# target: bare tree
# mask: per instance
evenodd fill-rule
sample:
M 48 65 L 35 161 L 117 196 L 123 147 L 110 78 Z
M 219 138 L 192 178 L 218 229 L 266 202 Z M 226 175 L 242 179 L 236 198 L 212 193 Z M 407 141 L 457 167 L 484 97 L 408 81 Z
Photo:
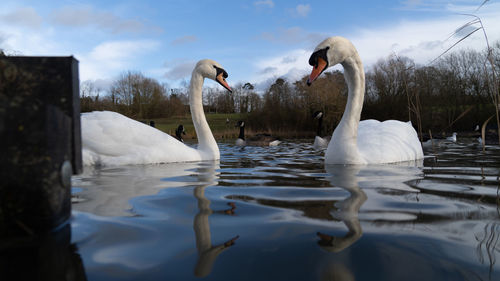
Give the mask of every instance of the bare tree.
M 446 50 L 431 62 L 432 63 L 436 61 L 445 54 L 461 42 L 476 32 L 482 30 L 487 47 L 486 59 L 484 62 L 484 66 L 488 81 L 490 96 L 495 108 L 495 112 L 497 124 L 498 143 L 500 144 L 500 96 L 499 85 L 500 83 L 495 65 L 495 60 L 493 50 L 490 46 L 487 34 L 483 24 L 481 18 L 473 14 L 464 14 L 462 15 L 474 18 L 460 27 L 450 36 L 450 38 L 454 36 L 459 35 L 464 31 L 471 29 L 465 36 L 460 36 L 460 39 L 453 44 Z M 481 4 L 476 10 L 477 11 L 489 1 L 485 0 Z M 484 142 L 483 140 L 483 150 L 484 148 Z
M 138 118 L 148 118 L 161 115 L 159 106 L 166 98 L 166 91 L 165 87 L 154 79 L 145 77 L 142 73 L 128 71 L 128 72 L 122 74 L 120 78 L 113 83 L 110 90 L 111 94 L 116 100 L 126 114 Z

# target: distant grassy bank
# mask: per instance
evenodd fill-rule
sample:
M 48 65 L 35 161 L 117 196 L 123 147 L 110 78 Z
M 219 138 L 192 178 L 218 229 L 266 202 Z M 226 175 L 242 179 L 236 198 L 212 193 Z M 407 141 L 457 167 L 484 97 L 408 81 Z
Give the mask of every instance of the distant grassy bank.
M 238 120 L 244 120 L 247 114 L 238 114 L 206 114 L 206 117 L 213 134 L 216 139 L 232 139 L 237 138 L 239 132 L 235 125 Z M 180 116 L 175 116 L 167 118 L 152 119 L 155 123 L 155 127 L 162 131 L 171 135 L 175 135 L 176 128 L 181 124 L 185 127 L 186 134 L 183 138 L 188 139 L 196 139 L 196 134 L 192 120 L 191 114 Z
M 245 134 L 247 136 L 251 136 L 257 133 L 268 133 L 274 136 L 285 138 L 293 138 L 314 137 L 314 131 L 309 132 L 289 131 L 284 130 L 282 131 L 275 131 L 269 130 L 256 132 L 252 130 L 251 123 L 247 119 L 247 114 L 242 114 L 236 113 L 230 114 L 208 113 L 205 115 L 214 136 L 217 140 L 228 139 L 237 139 L 239 132 L 239 128 L 235 127 L 236 122 L 243 119 L 246 123 Z M 190 114 L 181 116 L 175 116 L 168 118 L 162 118 L 147 120 L 138 120 L 147 123 L 154 120 L 155 124 L 155 127 L 162 131 L 171 135 L 175 135 L 175 131 L 179 124 L 182 124 L 185 128 L 186 134 L 185 139 L 196 139 L 196 134 Z

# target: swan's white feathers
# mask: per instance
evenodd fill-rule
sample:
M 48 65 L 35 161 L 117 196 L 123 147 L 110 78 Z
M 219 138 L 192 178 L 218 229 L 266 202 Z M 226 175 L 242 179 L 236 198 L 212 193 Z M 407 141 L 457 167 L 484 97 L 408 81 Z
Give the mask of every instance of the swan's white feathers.
M 189 99 L 191 115 L 198 139 L 198 145 L 197 149 L 188 146 L 173 137 L 145 124 L 133 120 L 115 112 L 95 112 L 85 113 L 81 115 L 82 138 L 82 156 L 84 165 L 116 165 L 185 162 L 205 160 L 216 160 L 220 159 L 219 149 L 204 115 L 202 99 L 202 89 L 204 78 L 215 80 L 218 73 L 223 75 L 224 80 L 227 75 L 222 67 L 216 62 L 212 60 L 205 59 L 198 62 L 192 73 L 190 82 Z M 225 80 L 218 81 L 221 85 L 231 91 Z
M 83 161 L 85 165 L 97 165 L 101 164 L 112 165 L 137 164 L 176 162 L 182 162 L 203 160 L 203 155 L 196 149 L 189 147 L 167 134 L 162 132 L 157 129 L 114 112 L 107 111 L 82 113 L 82 142 L 83 146 L 82 155 Z
M 366 120 L 359 122 L 365 94 L 365 77 L 362 62 L 356 49 L 349 40 L 338 36 L 325 39 L 316 48 L 314 52 L 327 49 L 326 58 L 328 62 L 327 66 L 332 67 L 340 63 L 344 69 L 344 75 L 348 88 L 348 99 L 345 110 L 340 123 L 334 131 L 325 155 L 325 164 L 370 164 L 404 162 L 423 158 L 423 151 L 416 132 L 410 123 L 392 120 L 382 122 L 375 120 Z M 319 54 L 313 53 L 311 58 Z M 311 75 L 315 74 L 314 69 Z
M 381 122 L 377 120 L 370 119 L 359 122 L 357 143 L 360 155 L 366 163 L 390 163 L 408 161 L 423 158 L 422 150 L 416 132 L 412 126 L 408 123 L 395 120 L 388 120 Z

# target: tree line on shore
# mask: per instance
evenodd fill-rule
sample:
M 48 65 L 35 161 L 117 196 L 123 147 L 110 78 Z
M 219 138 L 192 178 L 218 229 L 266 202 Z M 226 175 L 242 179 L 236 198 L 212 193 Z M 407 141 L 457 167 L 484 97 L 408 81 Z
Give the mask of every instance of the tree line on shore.
M 500 70 L 500 41 L 491 49 L 490 58 L 494 64 L 487 64 L 488 53 L 471 50 L 460 50 L 444 56 L 431 65 L 417 65 L 411 58 L 394 55 L 381 59 L 366 71 L 366 89 L 361 119 L 396 120 L 411 121 L 421 136 L 430 132 L 434 134 L 447 133 L 455 131 L 471 131 L 498 111 L 499 79 L 494 74 Z M 261 94 L 257 93 L 251 83 L 241 83 L 233 86 L 232 95 L 220 88 L 203 88 L 204 108 L 207 114 L 214 113 L 246 113 L 246 126 L 255 131 L 270 131 L 288 136 L 307 136 L 307 132 L 313 133 L 317 126 L 312 117 L 313 112 L 320 110 L 324 112 L 324 134 L 330 134 L 341 119 L 347 99 L 347 87 L 343 75 L 339 70 L 322 74 L 312 86 L 306 86 L 307 75 L 297 81 L 289 81 L 280 77 Z M 114 81 L 108 91 L 104 92 L 92 82 L 86 81 L 81 84 L 81 112 L 97 110 L 113 110 L 136 119 L 168 118 L 174 116 L 189 114 L 188 96 L 188 86 L 172 89 L 152 78 L 147 77 L 140 73 L 128 71 Z M 491 122 L 495 127 L 497 122 Z

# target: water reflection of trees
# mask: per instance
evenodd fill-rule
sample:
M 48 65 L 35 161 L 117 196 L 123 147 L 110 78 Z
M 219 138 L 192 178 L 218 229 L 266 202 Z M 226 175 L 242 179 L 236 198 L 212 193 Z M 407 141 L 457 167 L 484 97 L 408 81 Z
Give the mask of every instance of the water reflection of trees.
M 87 279 L 82 259 L 75 244 L 71 244 L 71 225 L 68 223 L 59 229 L 41 234 L 24 237 L 2 238 L 0 245 L 0 274 L 2 280 L 68 280 L 83 281 Z
M 130 200 L 137 197 L 156 194 L 161 190 L 166 188 L 186 186 L 191 184 L 189 178 L 195 168 L 197 167 L 195 163 L 167 163 L 169 164 L 149 165 L 130 165 L 115 167 L 85 167 L 84 172 L 80 175 L 73 177 L 72 184 L 74 188 L 82 190 L 72 194 L 72 206 L 73 210 L 91 213 L 101 216 L 108 216 L 112 217 L 121 216 L 133 216 L 137 215 L 133 210 Z
M 162 199 L 171 198 L 161 194 L 171 188 L 186 191 L 186 188 L 193 187 L 191 203 L 196 202 L 197 210 L 191 215 L 197 254 L 194 269 L 194 275 L 198 277 L 208 276 L 211 272 L 216 261 L 220 254 L 230 248 L 240 236 L 232 234 L 220 243 L 218 238 L 212 237 L 211 228 L 209 217 L 214 214 L 233 215 L 236 211 L 236 204 L 232 202 L 228 203 L 227 207 L 215 210 L 211 207 L 211 203 L 205 193 L 211 186 L 218 185 L 220 165 L 218 161 L 207 161 L 205 162 L 165 164 L 157 165 L 135 165 L 94 169 L 89 169 L 83 177 L 74 179 L 77 186 L 85 190 L 79 193 L 79 198 L 86 199 L 74 206 L 80 211 L 89 212 L 103 216 L 119 216 L 119 218 L 103 219 L 108 223 L 122 221 L 125 227 L 120 234 L 123 239 L 116 239 L 114 231 L 101 229 L 102 233 L 93 246 L 85 246 L 98 254 L 107 255 L 111 249 L 118 244 L 123 245 L 136 240 L 127 234 L 134 233 L 139 233 L 145 236 L 157 234 L 147 227 L 136 229 L 135 218 L 121 217 L 133 215 L 142 216 L 143 212 L 152 211 L 155 207 L 148 204 L 147 208 L 140 205 L 154 197 Z M 144 249 L 158 245 L 154 240 L 148 243 L 146 239 L 138 238 L 139 248 L 123 246 L 125 248 L 123 258 L 113 256 L 113 263 L 120 264 L 127 264 L 140 263 Z M 168 208 L 163 203 L 158 205 L 163 215 Z M 159 241 L 166 244 L 174 238 L 169 237 Z M 185 202 L 179 199 L 180 208 L 185 208 Z M 195 245 L 191 245 L 185 246 L 192 249 Z M 137 208 L 136 213 L 133 208 Z
M 342 221 L 347 228 L 348 232 L 343 236 L 335 236 L 325 233 L 316 233 L 319 238 L 318 244 L 324 249 L 333 252 L 338 252 L 344 250 L 358 240 L 362 234 L 362 230 L 358 215 L 361 207 L 367 199 L 367 195 L 362 188 L 382 188 L 377 192 L 393 192 L 397 194 L 410 191 L 417 191 L 407 184 L 409 181 L 421 178 L 422 171 L 419 167 L 422 163 L 406 163 L 399 165 L 327 165 L 326 170 L 327 174 L 325 178 L 330 183 L 324 187 L 331 187 L 340 189 L 348 192 L 348 196 L 339 199 L 329 200 L 296 200 L 294 197 L 289 200 L 280 200 L 264 198 L 255 198 L 249 195 L 232 196 L 232 198 L 250 202 L 256 202 L 262 205 L 296 210 L 301 211 L 304 216 L 312 219 L 334 221 Z M 275 185 L 280 185 L 279 179 L 275 179 Z M 291 181 L 285 177 L 284 181 Z
M 489 275 L 491 281 L 491 276 L 493 272 L 493 267 L 496 262 L 496 253 L 500 251 L 500 245 L 498 244 L 500 236 L 500 224 L 495 222 L 491 222 L 484 225 L 483 232 L 474 234 L 477 242 L 478 240 L 478 244 L 476 248 L 476 253 L 481 263 L 484 264 L 486 260 L 489 264 Z

